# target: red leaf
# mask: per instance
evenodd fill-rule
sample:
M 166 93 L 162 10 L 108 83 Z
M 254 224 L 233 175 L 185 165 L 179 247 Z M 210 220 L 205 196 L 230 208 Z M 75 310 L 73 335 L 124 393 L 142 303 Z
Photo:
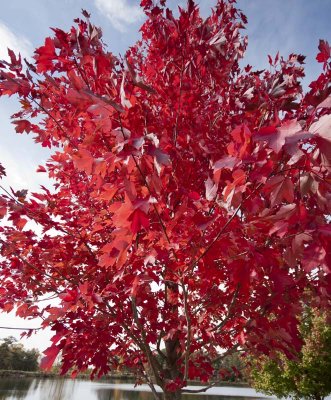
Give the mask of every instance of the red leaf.
M 264 188 L 264 192 L 270 192 L 270 197 L 271 207 L 275 206 L 283 201 L 287 201 L 289 203 L 293 203 L 294 199 L 294 189 L 293 184 L 290 178 L 285 177 L 281 176 L 276 176 L 269 179 Z
M 146 229 L 150 228 L 149 227 L 149 221 L 148 217 L 145 212 L 144 212 L 139 208 L 137 208 L 131 215 L 130 219 L 128 220 L 132 220 L 131 227 L 131 229 L 134 234 L 140 231 L 140 230 L 143 226 Z
M 205 183 L 205 187 L 206 193 L 205 195 L 207 200 L 214 200 L 217 194 L 218 189 L 218 185 L 210 178 L 208 177 L 207 181 Z
M 199 193 L 192 191 L 194 192 L 190 192 L 188 196 L 191 200 L 196 201 L 197 201 L 201 198 L 200 197 Z
M 13 50 L 12 50 L 8 48 L 8 54 L 10 58 L 12 66 L 14 66 L 14 67 L 21 64 L 20 61 L 20 57 L 21 59 L 20 55 L 17 59 L 16 56 Z
M 226 156 L 221 159 L 215 162 L 213 166 L 214 172 L 215 173 L 220 170 L 224 168 L 226 169 L 233 170 L 233 168 L 237 165 L 239 161 L 236 157 L 230 156 Z
M 7 207 L 3 206 L 0 206 L 0 219 L 4 217 L 6 215 L 7 211 Z
M 86 18 L 90 18 L 91 14 L 89 13 L 84 9 L 81 10 L 81 11 L 84 17 Z
M 74 155 L 72 157 L 75 165 L 78 170 L 83 171 L 89 176 L 92 172 L 93 163 L 94 159 L 89 151 L 84 149 L 81 149 Z
M 76 90 L 77 89 L 71 88 L 67 91 L 66 99 L 79 110 L 85 110 L 89 108 L 93 103 L 91 96 L 84 92 Z
M 302 131 L 301 125 L 295 120 L 291 120 L 285 122 L 278 128 L 271 126 L 260 129 L 254 136 L 254 140 L 265 141 L 268 143 L 269 147 L 273 149 L 277 153 L 279 153 L 286 141 L 290 141 L 293 140 L 293 136 L 297 134 Z M 298 137 L 297 140 L 301 140 L 301 137 Z
M 1 177 L 6 176 L 6 172 L 5 169 L 1 163 L 0 164 L 0 178 L 3 178 Z
M 71 377 L 73 379 L 75 379 L 76 378 L 79 371 L 78 370 L 74 370 L 73 372 L 72 370 Z
M 47 171 L 44 166 L 39 165 L 36 171 L 37 172 L 41 172 L 42 173 L 47 172 Z
M 319 48 L 320 52 L 317 54 L 316 59 L 318 62 L 322 63 L 326 63 L 330 57 L 330 47 L 328 42 L 323 40 L 320 40 L 318 48 Z
M 60 294 L 59 296 L 63 301 L 68 302 L 73 302 L 77 301 L 78 297 L 78 291 L 76 290 L 72 290 L 68 289 L 65 293 Z
M 16 219 L 13 221 L 15 226 L 20 230 L 23 230 L 24 227 L 28 221 L 24 218 L 18 218 L 20 219 Z
M 329 141 L 331 141 L 331 114 L 327 114 L 320 117 L 316 122 L 311 125 L 309 131 L 318 135 Z
M 16 120 L 12 123 L 16 125 L 15 129 L 17 133 L 21 133 L 25 132 L 29 133 L 31 130 L 31 123 L 27 120 Z
M 302 259 L 302 263 L 305 271 L 309 273 L 318 267 L 325 267 L 327 273 L 330 273 L 330 269 L 326 265 L 325 261 L 326 253 L 325 249 L 320 245 L 316 243 L 310 246 L 305 248 L 304 251 Z
M 53 345 L 44 351 L 45 357 L 44 357 L 41 359 L 40 368 L 45 370 L 47 371 L 51 370 L 56 358 L 61 350 L 59 346 L 57 346 Z
M 100 196 L 101 199 L 110 201 L 110 199 L 111 201 L 118 190 L 118 187 L 115 186 L 110 184 L 106 184 L 102 186 L 102 188 L 103 190 Z
M 85 87 L 86 85 L 82 78 L 73 70 L 72 70 L 68 72 L 68 77 L 70 80 L 75 90 L 76 89 L 78 91 Z
M 3 77 L 8 79 L 4 79 L 1 83 L 0 81 L 0 91 L 2 91 L 1 95 L 5 94 L 10 96 L 17 93 L 23 96 L 27 96 L 28 95 L 30 91 L 30 86 L 26 79 L 15 78 L 10 74 L 3 73 Z
M 37 67 L 37 71 L 40 72 L 45 72 L 49 70 L 53 70 L 53 61 L 56 57 L 55 48 L 53 40 L 49 37 L 45 39 L 45 45 L 38 48 L 35 52 L 36 55 L 33 57 L 36 59 Z
M 92 295 L 92 299 L 94 303 L 99 304 L 103 303 L 103 300 L 101 295 L 99 294 L 94 292 Z
M 324 235 L 330 235 L 331 237 L 331 224 L 327 225 L 325 225 L 319 226 L 318 231 L 322 233 Z

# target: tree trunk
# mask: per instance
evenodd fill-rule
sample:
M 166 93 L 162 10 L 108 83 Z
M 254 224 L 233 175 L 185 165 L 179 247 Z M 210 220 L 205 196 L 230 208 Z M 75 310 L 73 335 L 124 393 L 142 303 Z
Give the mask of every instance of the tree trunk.
M 164 378 L 164 382 L 171 380 L 181 379 L 182 375 L 179 369 L 177 364 L 180 357 L 180 344 L 177 333 L 172 338 L 164 341 L 165 345 L 166 361 L 166 366 L 162 372 Z M 169 307 L 173 316 L 174 320 L 178 320 L 179 315 L 178 310 L 178 306 L 168 302 L 168 296 L 170 289 L 175 296 L 175 294 L 179 295 L 178 285 L 167 281 L 166 286 L 165 298 L 166 300 L 166 307 Z M 176 392 L 164 390 L 165 385 L 161 388 L 165 391 L 163 393 L 162 400 L 178 400 L 182 399 L 182 395 L 181 390 L 176 391 Z
M 164 392 L 163 395 L 163 400 L 181 400 L 182 398 L 181 390 L 176 392 Z

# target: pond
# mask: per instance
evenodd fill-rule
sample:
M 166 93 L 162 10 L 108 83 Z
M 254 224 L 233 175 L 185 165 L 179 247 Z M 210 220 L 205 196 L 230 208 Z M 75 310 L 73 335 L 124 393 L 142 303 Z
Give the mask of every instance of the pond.
M 58 379 L 7 378 L 0 378 L 0 400 L 154 400 L 147 385 L 143 385 L 135 388 L 133 384 L 116 382 L 112 383 L 102 382 L 92 382 L 84 380 Z M 216 400 L 220 399 L 225 400 L 229 399 L 234 400 L 243 400 L 247 399 L 251 400 L 267 396 L 257 393 L 252 389 L 248 388 L 228 387 L 216 387 L 209 390 L 208 394 L 188 395 L 183 396 L 185 400 L 196 400 L 201 397 L 204 400 Z

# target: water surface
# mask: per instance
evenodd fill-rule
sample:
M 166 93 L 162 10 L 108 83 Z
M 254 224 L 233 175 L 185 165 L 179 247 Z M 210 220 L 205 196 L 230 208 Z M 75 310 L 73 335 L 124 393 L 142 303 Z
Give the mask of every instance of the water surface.
M 147 385 L 142 385 L 135 388 L 133 384 L 116 382 L 112 383 L 100 382 L 92 382 L 84 380 L 58 379 L 44 379 L 22 378 L 0 378 L 0 400 L 154 400 Z M 255 390 L 247 388 L 227 387 L 213 387 L 206 393 L 201 393 L 198 395 L 185 395 L 184 400 L 196 400 L 201 397 L 204 400 L 216 400 L 220 399 L 225 400 L 252 400 L 268 396 L 263 396 L 263 394 L 258 394 Z

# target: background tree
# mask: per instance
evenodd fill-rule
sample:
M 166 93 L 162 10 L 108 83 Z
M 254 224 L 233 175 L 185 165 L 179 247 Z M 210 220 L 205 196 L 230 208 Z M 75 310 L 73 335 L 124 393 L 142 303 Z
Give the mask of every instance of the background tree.
M 119 58 L 108 52 L 101 39 L 101 30 L 90 23 L 90 17 L 86 10 L 69 32 L 58 29 L 36 50 L 33 63 L 26 62 L 24 71 L 21 58 L 9 50 L 10 61 L 0 63 L 0 95 L 19 95 L 21 110 L 12 117 L 18 133 L 33 133 L 35 142 L 53 149 L 53 156 L 37 170 L 53 179 L 54 187 L 30 194 L 25 190 L 4 190 L 0 200 L 0 213 L 6 222 L 1 229 L 0 307 L 6 312 L 17 306 L 17 315 L 24 318 L 43 317 L 42 327 L 52 327 L 54 336 L 42 362 L 43 367 L 50 368 L 58 353 L 62 352 L 62 373 L 73 368 L 73 375 L 93 365 L 93 374 L 102 375 L 123 365 L 132 369 L 150 385 L 156 398 L 155 383 L 161 386 L 165 399 L 180 399 L 189 378 L 208 382 L 216 373 L 219 360 L 240 347 L 274 356 L 276 348 L 288 356 L 301 347 L 296 318 L 307 286 L 314 294 L 316 308 L 328 307 L 330 303 L 330 226 L 326 218 L 330 213 L 330 49 L 327 41 L 321 41 L 317 58 L 323 65 L 323 73 L 311 84 L 309 92 L 303 97 L 300 80 L 304 75 L 302 55 L 292 54 L 287 58 L 270 57 L 270 70 L 256 72 L 249 66 L 239 68 L 248 40 L 240 33 L 247 19 L 235 6 L 235 1 L 218 1 L 210 17 L 203 20 L 193 0 L 175 17 L 163 1 L 142 0 L 147 18 L 141 29 L 142 39 Z M 35 301 L 46 296 L 56 297 L 59 304 L 51 306 Z M 39 234 L 29 228 L 28 220 L 39 225 Z
M 217 365 L 217 369 L 221 378 L 225 381 L 236 382 L 241 382 L 245 381 L 245 363 L 241 357 L 240 353 L 236 352 L 232 354 L 229 354 L 220 360 L 219 364 Z
M 0 369 L 4 370 L 8 370 L 12 369 L 11 366 L 11 353 L 10 349 L 12 345 L 17 341 L 14 337 L 8 337 L 4 339 L 3 339 L 1 344 L 0 345 Z
M 250 369 L 250 377 L 255 388 L 263 393 L 280 397 L 286 397 L 291 396 L 297 399 L 303 398 L 319 400 L 322 399 L 331 393 L 331 327 L 329 319 L 325 313 L 321 315 L 314 310 L 315 314 L 301 324 L 301 332 L 304 343 L 299 354 L 292 360 L 280 353 L 276 359 L 271 360 L 264 356 L 258 360 L 253 360 Z
M 0 345 L 0 369 L 5 370 L 33 371 L 39 370 L 39 352 L 35 349 L 30 350 L 26 350 L 22 344 L 18 343 L 14 337 L 10 337 L 3 339 Z

